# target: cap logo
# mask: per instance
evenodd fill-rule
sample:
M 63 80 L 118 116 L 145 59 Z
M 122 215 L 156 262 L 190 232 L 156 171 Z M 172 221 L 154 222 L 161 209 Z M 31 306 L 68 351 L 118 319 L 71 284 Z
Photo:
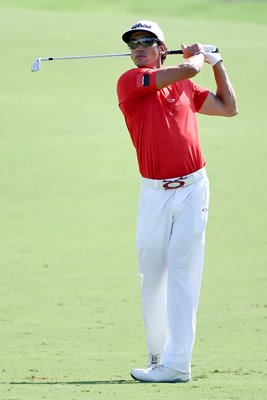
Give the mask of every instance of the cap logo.
M 142 28 L 146 28 L 151 29 L 152 27 L 152 25 L 142 24 L 143 23 L 138 23 L 134 25 L 134 27 L 133 25 L 131 29 Z

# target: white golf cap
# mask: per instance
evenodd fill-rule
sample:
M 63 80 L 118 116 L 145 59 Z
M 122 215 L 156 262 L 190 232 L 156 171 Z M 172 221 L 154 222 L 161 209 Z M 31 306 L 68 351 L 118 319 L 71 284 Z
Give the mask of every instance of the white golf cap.
M 164 42 L 164 35 L 158 24 L 152 21 L 146 20 L 140 20 L 132 26 L 129 30 L 124 33 L 123 33 L 122 37 L 123 41 L 127 43 L 129 40 L 132 34 L 133 33 L 137 31 L 144 31 L 149 32 L 152 34 L 161 41 Z

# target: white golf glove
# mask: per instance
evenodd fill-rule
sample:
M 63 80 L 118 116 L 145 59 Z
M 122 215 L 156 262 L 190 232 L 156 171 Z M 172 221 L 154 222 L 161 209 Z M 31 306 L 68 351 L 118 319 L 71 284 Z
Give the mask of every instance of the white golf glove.
M 216 46 L 214 45 L 209 45 L 205 44 L 204 46 L 203 44 L 203 48 L 206 53 L 209 53 L 216 52 Z
M 218 62 L 222 60 L 220 53 L 214 53 L 215 49 L 216 51 L 216 46 L 212 45 L 203 45 L 203 47 L 205 51 L 205 57 L 204 61 L 207 63 L 211 64 L 212 67 L 218 63 Z

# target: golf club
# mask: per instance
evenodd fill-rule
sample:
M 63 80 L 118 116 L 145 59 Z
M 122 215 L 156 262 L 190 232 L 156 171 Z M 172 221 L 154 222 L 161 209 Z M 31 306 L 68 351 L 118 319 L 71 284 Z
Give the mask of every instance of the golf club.
M 42 61 L 64 60 L 77 59 L 82 59 L 99 58 L 118 57 L 129 56 L 132 54 L 128 53 L 120 53 L 118 54 L 103 54 L 89 55 L 73 56 L 53 57 L 41 58 L 37 58 L 33 63 L 31 69 L 32 73 L 40 70 Z M 205 45 L 203 46 L 206 52 L 213 53 L 218 53 L 219 51 L 220 50 L 213 45 Z M 170 50 L 166 52 L 167 54 L 168 55 L 183 54 L 182 50 Z

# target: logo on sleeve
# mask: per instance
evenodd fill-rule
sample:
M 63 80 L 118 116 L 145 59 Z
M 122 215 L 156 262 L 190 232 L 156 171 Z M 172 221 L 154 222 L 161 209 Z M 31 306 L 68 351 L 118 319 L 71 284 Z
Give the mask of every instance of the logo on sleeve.
M 141 73 L 142 74 L 138 74 L 136 78 L 136 83 L 137 87 L 146 87 L 150 86 L 150 76 L 149 74 L 145 74 Z
M 144 74 L 143 77 L 142 81 L 142 85 L 145 87 L 150 85 L 150 75 L 148 74 Z

